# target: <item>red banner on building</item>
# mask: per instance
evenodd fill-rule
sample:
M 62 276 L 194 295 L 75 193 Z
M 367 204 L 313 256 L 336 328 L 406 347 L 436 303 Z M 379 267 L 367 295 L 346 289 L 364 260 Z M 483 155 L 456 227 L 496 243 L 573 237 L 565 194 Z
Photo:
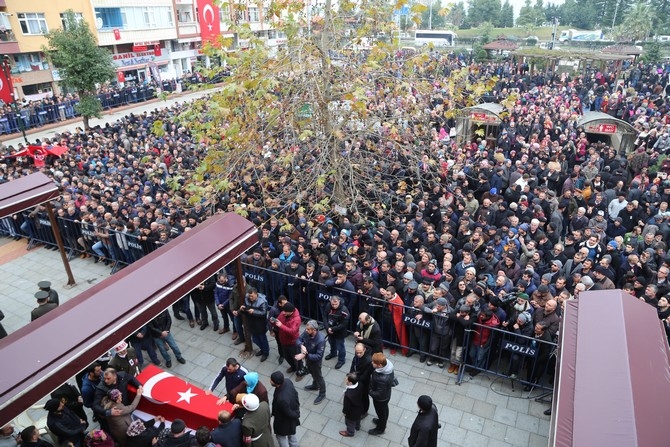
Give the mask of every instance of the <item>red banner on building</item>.
M 162 50 L 160 46 L 160 44 L 155 44 L 154 47 L 154 56 L 159 57 L 162 55 Z
M 201 37 L 203 42 L 213 42 L 220 34 L 220 27 L 219 8 L 215 5 L 213 0 L 197 0 L 198 16 L 199 14 L 200 31 Z
M 120 30 L 118 29 L 114 29 L 113 32 L 116 41 L 121 40 Z
M 0 99 L 6 104 L 10 104 L 13 102 L 12 91 L 12 84 L 11 79 L 7 79 L 3 71 L 0 75 Z

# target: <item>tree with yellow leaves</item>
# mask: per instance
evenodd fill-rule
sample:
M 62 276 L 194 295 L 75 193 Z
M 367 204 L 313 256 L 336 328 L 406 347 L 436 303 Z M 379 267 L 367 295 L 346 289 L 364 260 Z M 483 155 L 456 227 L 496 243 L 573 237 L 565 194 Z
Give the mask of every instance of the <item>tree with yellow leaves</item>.
M 372 218 L 407 194 L 418 194 L 431 188 L 441 180 L 440 151 L 450 150 L 444 134 L 450 119 L 465 107 L 477 104 L 483 94 L 492 89 L 496 80 L 447 54 L 428 47 L 413 51 L 403 48 L 393 38 L 397 33 L 393 12 L 403 5 L 377 1 L 343 1 L 334 6 L 330 0 L 319 11 L 307 11 L 303 2 L 283 0 L 272 2 L 268 10 L 274 28 L 286 35 L 286 44 L 273 52 L 244 25 L 229 25 L 250 46 L 243 51 L 230 52 L 223 49 L 231 43 L 222 39 L 217 47 L 207 47 L 206 52 L 224 61 L 230 75 L 220 90 L 193 104 L 179 119 L 207 146 L 208 156 L 187 181 L 186 190 L 193 200 L 205 198 L 246 205 L 234 207 L 238 212 L 264 220 L 280 212 L 308 217 L 320 214 L 350 216 L 357 211 L 362 218 Z M 416 24 L 425 6 L 417 5 L 411 8 L 411 18 Z

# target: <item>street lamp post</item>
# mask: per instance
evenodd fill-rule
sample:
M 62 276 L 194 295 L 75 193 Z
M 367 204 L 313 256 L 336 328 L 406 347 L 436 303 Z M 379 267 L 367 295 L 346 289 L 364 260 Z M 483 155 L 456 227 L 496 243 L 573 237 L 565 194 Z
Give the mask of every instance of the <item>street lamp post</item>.
M 6 81 L 11 93 L 12 103 L 12 107 L 15 113 L 18 123 L 19 128 L 23 136 L 26 145 L 30 144 L 29 143 L 26 136 L 24 122 L 17 105 L 16 100 L 11 73 L 11 66 L 8 55 L 4 55 L 2 59 L 1 67 Z

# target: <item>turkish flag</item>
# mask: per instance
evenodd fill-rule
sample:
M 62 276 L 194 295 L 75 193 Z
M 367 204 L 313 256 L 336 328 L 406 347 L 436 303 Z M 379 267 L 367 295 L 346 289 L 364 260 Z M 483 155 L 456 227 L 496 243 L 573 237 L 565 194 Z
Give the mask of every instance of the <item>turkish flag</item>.
M 13 102 L 12 91 L 12 84 L 11 79 L 7 79 L 3 71 L 0 75 L 0 99 L 6 104 L 10 104 Z
M 219 8 L 214 4 L 213 0 L 197 0 L 197 4 L 200 27 L 200 32 L 203 43 L 206 42 L 213 42 L 220 34 L 220 27 Z
M 120 83 L 125 83 L 125 76 L 124 72 L 119 71 L 118 73 L 117 71 L 117 81 Z
M 154 47 L 154 56 L 159 57 L 162 55 L 162 51 L 160 45 L 161 44 L 155 44 Z
M 113 32 L 116 41 L 121 40 L 120 30 L 118 29 L 114 29 Z
M 138 405 L 138 409 L 152 415 L 162 415 L 168 420 L 172 421 L 177 418 L 183 419 L 188 427 L 196 428 L 204 425 L 211 428 L 218 426 L 217 416 L 222 409 L 233 413 L 232 404 L 228 402 L 222 405 L 217 405 L 218 398 L 213 395 L 206 395 L 202 389 L 185 381 L 178 377 L 153 365 L 147 365 L 137 378 L 143 385 L 143 397 Z
M 59 157 L 64 153 L 68 151 L 67 147 L 55 145 L 48 146 L 30 145 L 28 147 L 9 156 L 10 157 L 32 157 L 35 167 L 44 167 L 46 158 L 49 155 L 53 155 Z

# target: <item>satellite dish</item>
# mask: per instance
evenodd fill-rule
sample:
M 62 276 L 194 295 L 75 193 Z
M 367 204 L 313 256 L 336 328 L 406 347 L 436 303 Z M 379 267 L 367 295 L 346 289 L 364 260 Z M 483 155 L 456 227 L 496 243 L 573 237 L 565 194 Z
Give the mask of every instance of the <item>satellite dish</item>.
M 99 31 L 103 26 L 103 21 L 101 17 L 96 17 L 96 27 Z

